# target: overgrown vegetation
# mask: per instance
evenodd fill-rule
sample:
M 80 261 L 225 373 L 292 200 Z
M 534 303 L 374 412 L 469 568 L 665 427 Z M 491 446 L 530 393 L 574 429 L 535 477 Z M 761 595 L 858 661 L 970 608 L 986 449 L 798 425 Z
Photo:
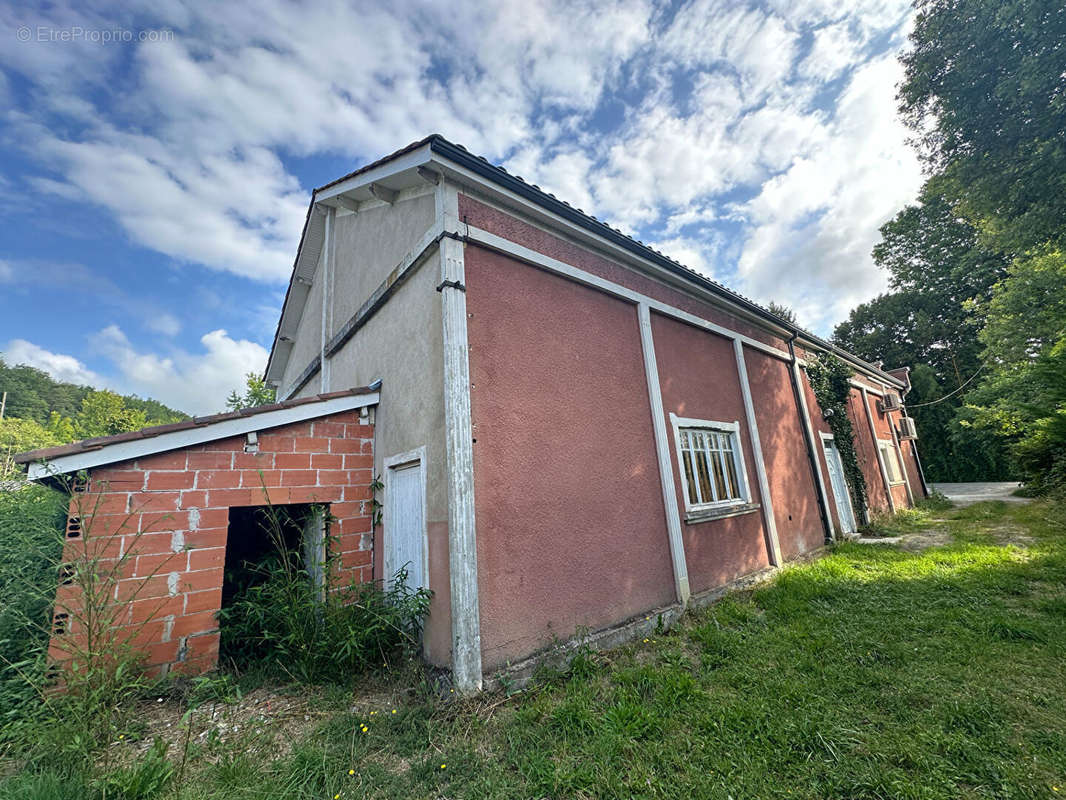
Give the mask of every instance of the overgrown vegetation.
M 244 582 L 230 604 L 221 612 L 222 657 L 239 670 L 262 668 L 301 682 L 328 682 L 340 675 L 358 675 L 416 651 L 431 597 L 429 590 L 408 588 L 406 569 L 401 569 L 386 589 L 377 584 L 339 583 L 335 577 L 339 559 L 327 542 L 323 564 L 308 561 L 307 552 L 287 546 L 283 529 L 293 523 L 283 506 L 266 507 L 259 514 L 262 533 L 269 538 L 273 549 L 262 562 L 243 565 Z
M 867 487 L 855 447 L 854 429 L 847 411 L 853 372 L 842 360 L 831 354 L 809 356 L 806 368 L 807 375 L 823 416 L 833 433 L 835 446 L 840 454 L 846 482 L 850 492 L 854 508 L 863 509 L 867 507 Z
M 355 687 L 341 674 L 335 687 L 280 690 L 253 703 L 231 676 L 202 678 L 186 693 L 150 697 L 135 720 L 110 741 L 110 769 L 65 770 L 53 761 L 23 765 L 0 783 L 2 797 L 131 797 L 188 800 L 241 797 L 344 798 L 684 797 L 877 798 L 1043 798 L 1066 792 L 1066 697 L 1061 690 L 1062 654 L 1066 645 L 1066 506 L 1045 501 L 1029 504 L 984 503 L 958 510 L 922 511 L 922 521 L 899 521 L 909 531 L 937 534 L 947 545 L 914 552 L 887 545 L 842 544 L 817 563 L 791 567 L 770 583 L 688 615 L 679 624 L 607 653 L 581 652 L 564 671 L 543 670 L 525 692 L 457 701 L 409 672 L 401 680 L 370 677 Z
M 912 129 L 929 178 L 918 200 L 882 228 L 882 241 L 874 250 L 875 260 L 889 271 L 892 292 L 856 309 L 835 331 L 836 341 L 860 355 L 914 366 L 910 401 L 923 443 L 923 457 L 930 480 L 966 481 L 1024 477 L 1036 491 L 1048 492 L 1066 484 L 1066 268 L 1066 158 L 1062 121 L 1066 116 L 1061 64 L 1066 60 L 1066 17 L 1060 3 L 1049 0 L 919 0 L 897 97 L 903 119 Z

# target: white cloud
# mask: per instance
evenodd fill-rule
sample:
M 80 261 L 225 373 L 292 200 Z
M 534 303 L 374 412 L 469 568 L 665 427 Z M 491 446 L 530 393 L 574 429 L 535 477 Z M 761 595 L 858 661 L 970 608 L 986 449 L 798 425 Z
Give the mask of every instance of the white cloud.
M 893 95 L 888 91 L 900 78 L 900 66 L 891 58 L 880 58 L 857 70 L 842 96 L 836 116 L 825 139 L 783 173 L 764 183 L 758 195 L 743 207 L 752 227 L 738 263 L 741 290 L 762 301 L 775 300 L 793 306 L 801 316 L 819 329 L 844 316 L 851 307 L 885 288 L 885 278 L 872 262 L 870 252 L 879 237 L 878 228 L 914 197 L 922 181 L 920 165 L 906 142 L 906 131 L 896 117 Z
M 57 380 L 82 385 L 101 387 L 105 385 L 105 380 L 73 356 L 55 353 L 22 339 L 12 339 L 3 352 L 4 360 L 11 365 L 28 365 L 44 371 Z
M 723 277 L 737 266 L 741 291 L 790 303 L 821 325 L 881 286 L 868 255 L 879 222 L 914 195 L 916 173 L 894 115 L 894 73 L 883 54 L 867 64 L 872 47 L 897 46 L 910 12 L 907 0 L 770 0 L 765 4 L 687 0 L 672 14 L 646 0 L 618 0 L 609 8 L 579 0 L 505 0 L 499 3 L 428 4 L 405 0 L 386 5 L 332 0 L 295 4 L 280 0 L 218 4 L 133 2 L 119 10 L 93 0 L 85 4 L 0 8 L 0 25 L 167 27 L 176 31 L 172 41 L 105 47 L 28 45 L 0 49 L 0 64 L 27 82 L 33 102 L 6 115 L 12 139 L 38 159 L 41 173 L 25 180 L 36 193 L 88 202 L 108 211 L 132 241 L 181 261 L 280 285 L 288 277 L 310 189 L 286 168 L 283 156 L 339 156 L 357 165 L 435 130 L 497 161 L 574 205 L 655 242 L 692 266 Z M 177 319 L 160 315 L 145 324 L 166 335 L 177 333 Z M 725 220 L 745 226 L 727 243 L 715 226 Z M 837 108 L 823 106 L 840 80 L 848 82 Z M 604 99 L 622 110 L 600 128 Z
M 166 356 L 137 350 L 118 326 L 112 324 L 90 338 L 91 348 L 114 365 L 117 383 L 127 391 L 154 398 L 172 407 L 194 414 L 214 413 L 224 409 L 226 396 L 233 390 L 242 386 L 247 372 L 261 372 L 265 367 L 268 353 L 265 348 L 251 341 L 231 339 L 223 329 L 212 331 L 201 337 L 203 352 L 193 353 L 177 350 Z
M 267 357 L 267 350 L 254 342 L 232 339 L 223 329 L 212 331 L 201 337 L 202 351 L 192 352 L 176 349 L 165 355 L 137 350 L 117 325 L 110 325 L 90 337 L 90 350 L 110 366 L 104 374 L 92 370 L 74 356 L 53 352 L 23 339 L 13 339 L 2 354 L 8 364 L 26 364 L 42 370 L 58 380 L 152 398 L 174 408 L 193 414 L 215 413 L 224 410 L 226 397 L 232 390 L 242 388 L 247 372 L 263 372 Z

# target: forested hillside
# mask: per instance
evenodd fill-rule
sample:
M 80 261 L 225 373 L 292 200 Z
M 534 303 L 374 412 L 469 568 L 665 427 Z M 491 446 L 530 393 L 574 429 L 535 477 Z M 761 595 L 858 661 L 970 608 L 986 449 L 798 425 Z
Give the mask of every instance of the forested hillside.
M 39 369 L 23 365 L 8 365 L 0 356 L 0 393 L 7 392 L 4 416 L 0 423 L 0 479 L 11 469 L 10 456 L 18 452 L 61 444 L 83 438 L 109 435 L 187 419 L 188 415 L 150 399 L 122 395 L 109 391 L 57 381 Z

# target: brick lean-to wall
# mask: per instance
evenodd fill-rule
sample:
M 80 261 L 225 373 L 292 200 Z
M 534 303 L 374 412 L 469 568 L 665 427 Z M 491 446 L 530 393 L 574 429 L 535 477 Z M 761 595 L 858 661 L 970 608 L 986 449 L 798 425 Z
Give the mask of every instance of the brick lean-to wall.
M 332 552 L 338 556 L 337 577 L 363 582 L 372 580 L 372 534 L 373 426 L 360 420 L 358 411 L 350 411 L 267 430 L 258 435 L 258 452 L 245 452 L 245 437 L 236 437 L 91 469 L 88 490 L 71 496 L 71 517 L 81 516 L 80 526 L 68 524 L 63 560 L 69 563 L 86 553 L 101 560 L 102 571 L 126 554 L 119 579 L 114 585 L 115 603 L 124 604 L 116 623 L 128 627 L 131 645 L 145 656 L 145 666 L 164 674 L 172 670 L 194 675 L 211 669 L 217 664 L 219 637 L 217 614 L 220 608 L 230 507 L 328 502 L 334 521 L 330 529 Z M 50 654 L 59 663 L 71 653 L 70 638 L 79 636 L 76 612 L 79 602 L 76 586 L 60 584 Z

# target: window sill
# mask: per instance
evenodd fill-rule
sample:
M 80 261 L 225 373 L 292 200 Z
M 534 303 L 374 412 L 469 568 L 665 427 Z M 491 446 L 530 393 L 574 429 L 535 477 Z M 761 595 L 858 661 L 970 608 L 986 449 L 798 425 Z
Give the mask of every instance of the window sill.
M 745 503 L 743 504 L 736 504 L 714 508 L 703 509 L 686 512 L 684 520 L 688 524 L 695 524 L 753 513 L 761 508 L 761 503 Z

